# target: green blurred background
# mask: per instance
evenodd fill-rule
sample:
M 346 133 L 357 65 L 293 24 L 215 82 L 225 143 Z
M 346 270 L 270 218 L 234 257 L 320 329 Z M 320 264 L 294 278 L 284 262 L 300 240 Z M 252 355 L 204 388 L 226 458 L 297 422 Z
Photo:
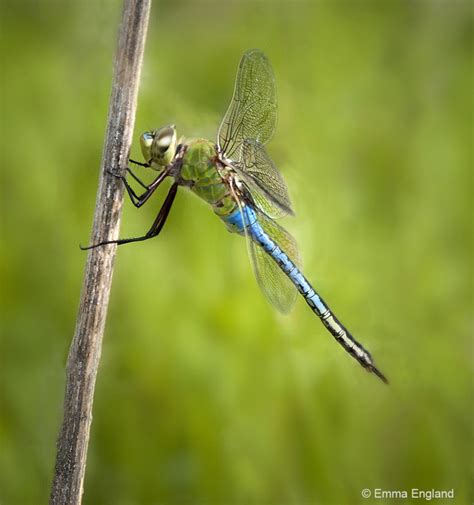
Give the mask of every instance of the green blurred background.
M 289 317 L 279 316 L 264 300 L 253 277 L 243 239 L 229 234 L 207 206 L 181 189 L 165 229 L 157 240 L 119 248 L 96 392 L 84 498 L 86 505 L 291 505 L 381 503 L 361 498 L 361 489 L 455 489 L 454 503 L 469 503 L 472 444 L 471 336 L 472 284 L 472 3 L 459 1 L 213 2 L 183 0 L 153 3 L 131 155 L 140 157 L 137 140 L 143 130 L 174 122 L 182 135 L 213 138 L 230 98 L 237 64 L 246 48 L 264 49 L 274 66 L 279 94 L 279 127 L 268 150 L 286 178 L 297 216 L 284 222 L 299 242 L 307 275 L 392 381 L 389 388 L 367 373 L 337 345 L 301 299 Z M 1 266 L 2 284 L 0 504 L 33 505 L 47 502 L 55 456 L 55 443 L 62 416 L 65 362 L 74 327 L 86 255 L 77 246 L 88 242 L 94 209 L 121 1 L 2 1 L 1 139 L 2 217 Z M 125 204 L 121 236 L 139 235 L 149 227 L 165 193 L 164 189 L 141 211 Z

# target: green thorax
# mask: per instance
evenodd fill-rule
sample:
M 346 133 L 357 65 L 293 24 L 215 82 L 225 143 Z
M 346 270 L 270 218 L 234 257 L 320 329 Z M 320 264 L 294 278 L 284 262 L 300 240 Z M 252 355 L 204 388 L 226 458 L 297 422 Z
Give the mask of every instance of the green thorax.
M 224 177 L 225 169 L 218 160 L 215 144 L 213 142 L 203 139 L 198 139 L 186 142 L 187 148 L 182 161 L 182 167 L 180 173 L 180 177 L 185 185 L 189 186 L 194 193 L 212 206 L 214 211 L 218 216 L 223 217 L 227 216 L 235 210 L 237 205 L 231 195 L 228 185 L 225 181 Z

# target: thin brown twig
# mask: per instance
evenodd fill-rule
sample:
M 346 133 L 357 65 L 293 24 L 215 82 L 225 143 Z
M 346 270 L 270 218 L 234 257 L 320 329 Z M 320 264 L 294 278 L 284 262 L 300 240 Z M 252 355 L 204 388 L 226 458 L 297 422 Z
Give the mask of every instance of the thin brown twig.
M 111 285 L 116 244 L 90 250 L 88 254 L 76 326 L 67 362 L 66 385 L 63 419 L 57 443 L 57 454 L 49 505 L 81 505 L 92 414 L 93 397 Z M 122 172 L 127 165 L 134 124 L 138 88 L 148 22 L 151 0 L 124 0 L 122 19 L 119 32 L 108 118 L 94 218 L 92 236 L 93 243 L 109 238 L 114 240 L 118 235 L 123 197 L 123 188 L 119 180 L 107 173 L 106 169 Z

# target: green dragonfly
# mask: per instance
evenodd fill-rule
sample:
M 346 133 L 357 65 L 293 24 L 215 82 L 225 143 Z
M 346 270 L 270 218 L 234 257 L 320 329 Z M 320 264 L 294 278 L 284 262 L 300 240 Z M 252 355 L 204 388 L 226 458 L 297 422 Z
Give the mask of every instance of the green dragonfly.
M 366 369 L 387 383 L 387 379 L 375 365 L 370 353 L 351 335 L 302 273 L 300 259 L 295 239 L 275 221 L 279 218 L 294 214 L 285 182 L 264 148 L 273 135 L 276 127 L 277 103 L 274 74 L 267 58 L 260 50 L 254 49 L 246 52 L 240 61 L 232 100 L 218 130 L 217 143 L 203 139 L 178 139 L 175 126 L 171 125 L 143 133 L 140 138 L 141 149 L 145 163 L 129 160 L 134 164 L 157 170 L 158 176 L 147 186 L 127 167 L 128 173 L 146 190 L 138 196 L 124 177 L 111 173 L 122 180 L 133 204 L 141 208 L 167 176 L 175 180 L 149 232 L 142 236 L 128 239 L 107 240 L 83 249 L 112 244 L 123 244 L 151 239 L 159 234 L 167 218 L 179 186 L 186 187 L 210 205 L 215 214 L 223 221 L 229 231 L 246 237 L 250 259 L 260 288 L 272 305 L 282 313 L 288 312 L 294 303 L 298 291 L 340 345 Z

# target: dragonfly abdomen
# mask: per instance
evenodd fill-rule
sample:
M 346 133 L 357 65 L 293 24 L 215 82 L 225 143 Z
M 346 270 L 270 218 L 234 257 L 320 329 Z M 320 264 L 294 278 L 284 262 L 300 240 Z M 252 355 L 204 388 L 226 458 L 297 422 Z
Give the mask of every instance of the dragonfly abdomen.
M 263 229 L 259 222 L 255 211 L 246 205 L 243 209 L 245 217 L 247 232 L 254 241 L 273 259 L 292 282 L 315 314 L 319 317 L 324 325 L 340 345 L 365 368 L 374 373 L 385 382 L 387 381 L 383 374 L 376 368 L 369 352 L 358 342 L 354 338 L 338 319 L 298 268 L 278 245 Z M 241 212 L 239 212 L 240 216 L 234 216 L 234 224 L 243 227 Z

